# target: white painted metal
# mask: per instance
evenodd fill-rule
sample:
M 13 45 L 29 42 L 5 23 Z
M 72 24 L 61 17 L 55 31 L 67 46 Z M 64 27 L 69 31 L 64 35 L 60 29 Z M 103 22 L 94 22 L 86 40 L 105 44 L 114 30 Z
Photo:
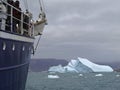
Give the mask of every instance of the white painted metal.
M 14 34 L 8 33 L 1 31 L 0 32 L 0 38 L 3 38 L 13 40 L 27 42 L 32 42 L 30 43 L 34 42 L 34 38 L 26 37 L 21 35 L 20 37 L 20 35 L 16 35 Z

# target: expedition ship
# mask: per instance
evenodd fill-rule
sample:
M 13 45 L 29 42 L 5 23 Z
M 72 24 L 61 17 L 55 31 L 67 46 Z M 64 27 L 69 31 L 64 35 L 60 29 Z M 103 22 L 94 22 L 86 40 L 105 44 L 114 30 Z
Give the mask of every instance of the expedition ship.
M 33 47 L 35 36 L 40 35 L 42 35 L 42 32 L 46 23 L 46 17 L 41 5 L 41 9 L 39 17 L 37 21 L 33 21 L 32 16 L 32 14 L 27 10 L 23 12 L 23 10 L 21 10 L 20 3 L 20 1 L 16 0 L 17 1 L 9 0 L 0 0 L 0 90 L 25 90 L 25 86 L 28 72 L 29 62 L 31 55 L 34 51 L 34 47 Z

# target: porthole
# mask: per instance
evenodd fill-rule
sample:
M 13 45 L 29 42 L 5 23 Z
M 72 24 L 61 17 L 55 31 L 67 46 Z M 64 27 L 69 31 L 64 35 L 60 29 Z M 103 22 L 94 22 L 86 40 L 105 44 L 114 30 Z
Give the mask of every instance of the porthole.
M 33 53 L 34 55 L 34 46 L 33 46 L 29 48 L 32 55 Z
M 15 50 L 15 44 L 13 44 L 12 49 L 14 52 Z
M 31 47 L 29 47 L 29 51 L 31 51 Z
M 22 50 L 25 51 L 25 46 L 23 46 Z
M 3 50 L 6 50 L 6 44 L 7 43 L 3 42 Z

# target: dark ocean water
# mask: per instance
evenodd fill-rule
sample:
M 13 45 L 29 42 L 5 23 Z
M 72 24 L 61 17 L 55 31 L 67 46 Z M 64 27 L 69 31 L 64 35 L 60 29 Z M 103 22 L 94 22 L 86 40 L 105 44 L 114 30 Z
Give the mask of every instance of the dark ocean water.
M 54 73 L 56 74 L 51 74 L 47 72 L 43 72 L 37 73 L 33 72 L 29 72 L 26 88 L 26 90 L 120 90 L 120 73 L 116 72 L 110 73 L 92 73 L 76 74 L 68 73 L 64 74 Z M 60 77 L 56 79 L 48 78 L 48 75 L 57 75 Z

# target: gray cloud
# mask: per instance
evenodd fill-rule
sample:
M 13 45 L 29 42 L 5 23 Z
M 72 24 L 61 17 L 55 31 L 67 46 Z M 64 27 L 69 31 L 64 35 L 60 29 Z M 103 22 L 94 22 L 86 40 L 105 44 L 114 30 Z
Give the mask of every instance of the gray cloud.
M 94 61 L 107 61 L 105 62 L 119 61 L 120 57 L 119 52 L 120 54 L 120 46 L 119 48 L 120 42 L 120 17 L 119 19 L 120 14 L 119 9 L 120 11 L 120 7 L 119 5 L 120 1 L 118 0 L 112 1 L 114 0 L 46 0 L 44 1 L 48 20 L 48 26 L 46 26 L 45 30 L 43 35 L 39 46 L 34 58 L 61 58 L 68 59 L 75 58 L 78 56 L 87 58 Z M 33 6 L 30 10 L 34 13 L 35 17 L 34 19 L 36 19 L 38 14 L 39 9 L 38 4 L 37 5 L 35 1 L 32 5 Z

